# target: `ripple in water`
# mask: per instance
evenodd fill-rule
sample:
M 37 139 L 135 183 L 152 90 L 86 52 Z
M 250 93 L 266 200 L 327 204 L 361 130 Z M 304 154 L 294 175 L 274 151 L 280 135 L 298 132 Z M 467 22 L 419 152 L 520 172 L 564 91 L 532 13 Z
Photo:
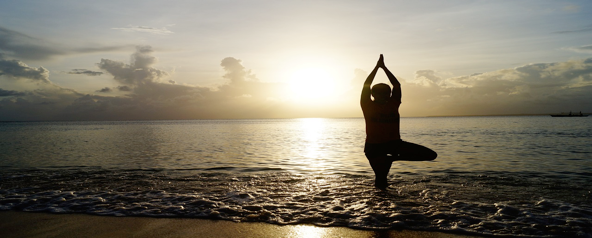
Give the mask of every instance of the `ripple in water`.
M 364 119 L 211 120 L 185 121 L 80 122 L 44 122 L 0 123 L 0 210 L 10 210 L 126 216 L 184 217 L 266 222 L 276 224 L 314 224 L 324 226 L 343 226 L 361 229 L 401 229 L 432 230 L 487 235 L 544 237 L 592 237 L 592 215 L 591 202 L 592 180 L 592 118 L 569 118 L 565 120 L 548 117 L 463 117 L 457 118 L 401 118 L 403 139 L 430 147 L 440 154 L 435 162 L 398 162 L 392 166 L 390 180 L 394 183 L 386 191 L 376 190 L 373 186 L 371 170 L 363 153 Z
M 221 172 L 203 172 L 196 175 L 186 176 L 183 171 L 157 170 L 42 170 L 10 172 L 2 175 L 2 188 L 0 192 L 0 209 L 60 213 L 81 213 L 122 216 L 183 217 L 265 222 L 275 224 L 313 224 L 323 226 L 342 226 L 361 229 L 403 229 L 432 230 L 474 234 L 513 235 L 541 237 L 545 236 L 588 237 L 592 232 L 592 208 L 590 204 L 590 181 L 583 180 L 564 185 L 565 180 L 527 174 L 501 174 L 493 172 L 476 175 L 468 173 L 453 173 L 427 176 L 415 175 L 405 175 L 390 178 L 395 182 L 386 191 L 378 190 L 373 187 L 372 177 L 363 175 L 297 175 L 279 172 L 271 173 L 236 174 Z

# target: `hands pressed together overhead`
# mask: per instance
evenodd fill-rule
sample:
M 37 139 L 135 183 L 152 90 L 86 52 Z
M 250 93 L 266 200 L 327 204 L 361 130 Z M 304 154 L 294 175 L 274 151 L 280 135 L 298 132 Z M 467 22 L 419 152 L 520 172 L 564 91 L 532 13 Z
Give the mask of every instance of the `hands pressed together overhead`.
M 382 68 L 386 68 L 384 61 L 384 58 L 382 54 L 380 54 L 380 56 L 376 66 Z

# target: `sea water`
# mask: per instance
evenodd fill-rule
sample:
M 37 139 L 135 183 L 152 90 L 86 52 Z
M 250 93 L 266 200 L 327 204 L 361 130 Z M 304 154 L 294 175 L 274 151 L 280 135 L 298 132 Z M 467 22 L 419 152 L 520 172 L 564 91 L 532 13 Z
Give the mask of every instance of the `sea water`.
M 445 117 L 401 119 L 401 136 L 405 140 L 427 146 L 438 152 L 438 159 L 428 162 L 394 162 L 389 178 L 391 186 L 385 190 L 373 188 L 373 173 L 363 153 L 365 133 L 363 118 L 333 119 L 312 118 L 300 119 L 144 121 L 80 122 L 0 122 L 0 210 L 11 210 L 58 213 L 81 213 L 116 216 L 180 217 L 230 220 L 240 222 L 265 222 L 275 224 L 313 224 L 323 226 L 341 226 L 362 229 L 408 229 L 489 235 L 536 237 L 592 237 L 592 118 L 560 118 L 534 116 L 530 117 Z

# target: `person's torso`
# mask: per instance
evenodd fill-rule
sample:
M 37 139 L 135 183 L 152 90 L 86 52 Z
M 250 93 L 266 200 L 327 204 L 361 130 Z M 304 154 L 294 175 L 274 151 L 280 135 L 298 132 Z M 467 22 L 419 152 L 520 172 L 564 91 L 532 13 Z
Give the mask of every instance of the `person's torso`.
M 362 105 L 362 108 L 366 125 L 366 143 L 381 143 L 400 139 L 400 116 L 398 110 L 401 102 L 397 101 L 390 101 L 383 104 L 377 103 L 372 101 Z

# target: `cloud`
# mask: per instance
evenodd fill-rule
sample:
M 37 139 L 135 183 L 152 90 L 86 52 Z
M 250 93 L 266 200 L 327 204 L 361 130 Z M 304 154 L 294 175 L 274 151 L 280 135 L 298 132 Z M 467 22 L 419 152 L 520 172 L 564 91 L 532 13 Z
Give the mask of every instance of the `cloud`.
M 24 93 L 11 90 L 5 90 L 1 88 L 0 89 L 0 97 L 15 96 L 23 96 L 26 94 Z
M 553 33 L 564 34 L 577 33 L 588 32 L 592 31 L 592 25 L 588 25 L 588 26 L 583 27 L 579 29 L 569 30 L 553 32 Z
M 158 60 L 150 54 L 154 51 L 150 46 L 138 46 L 135 53 L 132 54 L 130 65 L 122 62 L 115 61 L 107 59 L 101 59 L 101 62 L 97 64 L 99 68 L 106 71 L 113 76 L 115 80 L 122 84 L 129 86 L 136 86 L 149 83 L 159 82 L 161 78 L 168 76 L 167 72 L 151 67 Z
M 436 72 L 432 70 L 418 70 L 420 71 L 416 71 L 415 76 L 416 82 L 424 86 L 437 86 L 442 84 L 443 80 L 440 76 L 436 76 Z
M 99 90 L 98 90 L 95 92 L 107 93 L 112 91 L 112 89 L 108 87 L 104 87 L 106 88 L 103 88 Z
M 530 64 L 511 69 L 505 69 L 479 74 L 442 79 L 441 85 L 435 83 L 427 85 L 423 82 L 431 78 L 430 70 L 420 72 L 412 83 L 403 84 L 404 103 L 401 110 L 410 114 L 431 115 L 482 115 L 536 113 L 549 113 L 573 110 L 592 111 L 592 58 L 563 62 Z
M 14 95 L 11 97 L 0 98 L 0 120 L 5 121 L 21 121 L 44 120 L 68 120 L 68 118 L 64 116 L 63 109 L 65 108 L 78 98 L 82 96 L 81 94 L 69 89 L 65 89 L 52 84 L 39 84 L 39 88 L 17 93 L 20 95 Z
M 132 48 L 134 47 L 130 45 L 122 45 L 120 46 L 110 46 L 92 47 L 74 48 L 68 50 L 68 53 L 90 53 L 105 52 L 109 52 L 125 50 Z
M 562 10 L 568 12 L 570 12 L 575 13 L 580 11 L 581 7 L 577 5 L 571 4 L 564 6 Z
M 14 57 L 29 60 L 33 60 L 38 59 L 40 60 L 47 59 L 53 56 L 60 55 L 64 54 L 65 52 L 45 44 L 40 40 L 18 32 L 1 27 L 0 28 L 0 49 L 6 53 Z
M 220 86 L 213 88 L 173 83 L 167 78 L 173 74 L 156 68 L 157 59 L 151 46 L 139 46 L 131 55 L 129 63 L 102 58 L 97 65 L 120 86 L 114 87 L 104 87 L 95 94 L 85 94 L 49 83 L 37 83 L 41 81 L 49 82 L 49 73 L 42 67 L 30 67 L 18 60 L 2 60 L 3 74 L 0 78 L 0 120 L 129 120 L 184 119 L 254 118 L 301 117 L 320 117 L 333 116 L 338 117 L 361 116 L 359 105 L 360 90 L 367 73 L 359 69 L 354 71 L 353 88 L 336 104 L 321 102 L 311 105 L 302 106 L 283 99 L 286 84 L 263 82 L 237 58 L 227 57 L 221 60 L 220 65 L 224 72 L 220 77 Z M 592 58 L 562 62 L 530 64 L 518 67 L 457 77 L 448 77 L 435 70 L 418 70 L 414 80 L 401 80 L 403 93 L 402 116 L 509 114 L 522 113 L 553 113 L 571 110 L 575 111 L 592 112 Z M 30 87 L 10 88 L 12 82 L 28 83 Z M 115 91 L 125 92 L 125 95 L 100 95 Z
M 272 83 L 260 83 L 253 74 L 243 66 L 240 60 L 230 57 L 225 58 L 221 64 L 225 72 L 221 79 L 221 86 L 214 88 L 174 84 L 166 78 L 171 74 L 154 67 L 158 59 L 152 55 L 154 51 L 150 46 L 139 46 L 130 58 L 130 62 L 126 63 L 102 58 L 97 66 L 121 85 L 115 88 L 120 91 L 129 92 L 124 96 L 104 96 L 81 93 L 52 84 L 46 86 L 36 85 L 37 89 L 25 90 L 3 90 L 11 96 L 0 100 L 0 120 L 128 120 L 151 119 L 192 119 L 278 117 L 281 111 L 291 111 L 278 106 L 279 101 L 268 99 L 281 96 L 280 85 Z M 24 77 L 33 79 L 35 75 L 41 75 L 48 80 L 49 73 L 43 68 L 32 68 L 17 60 L 6 60 L 2 62 L 11 63 L 11 74 L 15 76 L 16 81 L 23 81 Z M 99 93 L 112 92 L 114 88 L 106 87 L 97 91 Z M 75 72 L 83 72 L 86 70 L 76 70 Z
M 564 49 L 570 50 L 575 52 L 584 53 L 592 53 L 592 45 L 583 45 L 585 46 L 574 47 L 566 48 Z
M 56 56 L 73 54 L 103 52 L 116 51 L 129 48 L 129 46 L 114 46 L 92 47 L 77 48 L 61 46 L 54 44 L 49 44 L 43 40 L 29 36 L 25 34 L 2 27 L 0 27 L 0 53 L 3 53 L 13 58 L 17 58 L 23 60 L 46 60 Z
M 220 66 L 224 69 L 225 73 L 223 79 L 228 80 L 227 83 L 219 87 L 219 91 L 216 96 L 220 96 L 234 98 L 238 98 L 245 97 L 242 95 L 250 95 L 251 100 L 262 100 L 279 98 L 282 90 L 280 85 L 269 83 L 261 83 L 257 77 L 249 70 L 244 67 L 241 60 L 231 57 L 226 57 L 221 62 Z
M 91 76 L 99 76 L 103 74 L 103 72 L 95 71 L 84 69 L 74 69 L 71 71 L 67 73 L 70 74 L 81 74 Z
M 169 30 L 165 27 L 161 28 L 157 28 L 145 26 L 130 26 L 128 27 L 116 28 L 112 28 L 110 29 L 118 30 L 126 32 L 139 32 L 155 34 L 160 35 L 167 35 L 175 33 Z
M 130 87 L 126 86 L 119 86 L 116 88 L 120 91 L 132 91 L 132 89 Z
M 250 70 L 246 70 L 241 61 L 232 57 L 227 57 L 222 60 L 221 64 L 220 64 L 227 73 L 223 77 L 230 80 L 231 82 L 236 84 L 241 83 L 248 80 L 252 80 L 256 81 L 256 75 L 252 74 Z
M 34 68 L 36 67 L 30 67 L 24 63 L 18 60 L 8 59 L 4 59 L 0 58 L 0 76 L 6 76 L 14 78 L 25 78 L 43 82 L 50 83 L 49 78 L 49 71 L 42 67 Z
M 218 88 L 211 88 L 187 85 L 179 85 L 165 79 L 171 74 L 154 67 L 157 62 L 157 58 L 153 56 L 154 50 L 149 46 L 139 46 L 130 58 L 130 62 L 126 63 L 102 58 L 98 66 L 117 82 L 123 85 L 116 87 L 120 91 L 130 92 L 126 96 L 106 97 L 95 95 L 87 95 L 78 99 L 64 110 L 68 114 L 68 118 L 94 119 L 98 120 L 107 119 L 181 119 L 214 118 L 238 118 L 271 117 L 275 112 L 276 102 L 267 99 L 271 97 L 277 97 L 279 93 L 277 84 L 259 82 L 254 75 L 242 65 L 240 60 L 230 57 L 223 59 L 221 65 L 226 73 L 222 76 L 223 82 Z

